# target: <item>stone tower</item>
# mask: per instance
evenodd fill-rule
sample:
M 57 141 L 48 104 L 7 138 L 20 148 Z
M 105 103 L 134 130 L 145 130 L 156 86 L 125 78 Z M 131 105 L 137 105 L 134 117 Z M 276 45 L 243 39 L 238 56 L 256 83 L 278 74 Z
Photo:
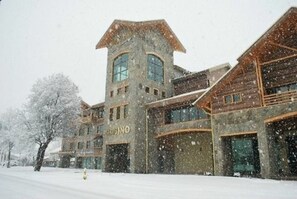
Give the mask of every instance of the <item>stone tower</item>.
M 174 77 L 173 56 L 174 51 L 186 52 L 186 50 L 168 25 L 165 20 L 161 20 L 138 22 L 115 20 L 108 29 L 97 45 L 95 49 L 107 47 L 108 51 L 105 102 L 105 126 L 103 150 L 103 171 L 110 172 L 121 172 L 144 173 L 146 170 L 147 131 L 146 118 L 146 104 L 164 98 L 172 96 L 172 85 L 171 81 Z

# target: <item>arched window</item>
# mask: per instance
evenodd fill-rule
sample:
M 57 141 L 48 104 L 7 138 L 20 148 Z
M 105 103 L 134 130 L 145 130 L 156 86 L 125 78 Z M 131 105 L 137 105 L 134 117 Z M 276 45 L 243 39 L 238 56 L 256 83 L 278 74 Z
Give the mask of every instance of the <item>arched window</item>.
M 147 78 L 163 84 L 164 82 L 164 65 L 161 59 L 158 57 L 152 54 L 149 54 L 147 58 Z
M 121 81 L 127 79 L 128 77 L 128 54 L 126 53 L 121 55 L 116 58 L 115 59 L 113 65 L 113 74 L 112 81 L 115 82 Z

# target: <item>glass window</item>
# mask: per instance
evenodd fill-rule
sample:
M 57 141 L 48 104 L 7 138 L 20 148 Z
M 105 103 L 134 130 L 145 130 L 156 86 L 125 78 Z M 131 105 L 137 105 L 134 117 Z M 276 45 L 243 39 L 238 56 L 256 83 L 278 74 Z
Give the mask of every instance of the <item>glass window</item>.
M 233 103 L 240 102 L 241 100 L 241 96 L 238 92 L 237 94 L 233 94 Z
M 111 121 L 113 121 L 113 108 L 110 108 L 109 119 Z
M 98 109 L 98 116 L 99 118 L 103 118 L 104 116 L 104 109 L 105 108 L 101 107 Z
M 226 95 L 228 96 L 224 96 L 225 105 L 226 104 L 231 104 L 232 102 L 232 96 L 230 95 Z
M 164 82 L 164 68 L 163 63 L 160 58 L 152 54 L 149 54 L 147 58 L 148 65 L 147 66 L 147 78 L 163 84 Z
M 74 143 L 72 141 L 70 144 L 70 148 L 68 149 L 73 150 L 74 150 Z
M 127 118 L 128 114 L 128 105 L 124 105 L 124 118 Z
M 126 53 L 119 56 L 114 60 L 113 67 L 113 82 L 116 82 L 124 80 L 128 78 L 128 54 Z
M 156 95 L 158 95 L 158 90 L 156 89 L 154 89 L 154 95 L 158 96 Z
M 77 148 L 79 149 L 83 149 L 84 145 L 84 143 L 82 142 L 78 142 L 78 144 Z
M 103 125 L 98 125 L 97 128 L 97 133 L 103 133 Z
M 165 117 L 165 122 L 166 124 L 173 123 L 183 122 L 195 120 L 199 119 L 203 119 L 208 117 L 202 109 L 196 109 L 198 108 L 191 106 L 187 106 L 189 107 L 183 107 L 176 109 L 172 109 L 166 110 Z
M 86 148 L 89 149 L 90 147 L 90 141 L 87 141 L 86 144 Z
M 91 127 L 89 126 L 88 125 L 86 129 L 87 130 L 87 134 L 88 136 L 91 132 Z
M 120 106 L 116 108 L 116 119 L 120 119 L 120 109 L 121 107 Z

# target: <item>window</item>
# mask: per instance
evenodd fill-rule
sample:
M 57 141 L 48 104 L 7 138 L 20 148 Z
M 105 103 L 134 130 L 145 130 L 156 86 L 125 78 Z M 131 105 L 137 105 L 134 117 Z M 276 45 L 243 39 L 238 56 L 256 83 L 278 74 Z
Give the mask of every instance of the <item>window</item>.
M 94 142 L 94 147 L 97 148 L 102 148 L 103 144 L 103 136 L 99 136 Z
M 105 108 L 101 107 L 98 109 L 98 116 L 99 118 L 103 118 L 104 116 L 104 109 Z
M 158 57 L 152 54 L 149 54 L 147 58 L 147 78 L 163 84 L 164 82 L 164 71 L 163 64 L 162 60 Z
M 72 142 L 71 141 L 69 149 L 72 150 L 74 150 L 74 143 Z
M 128 114 L 128 105 L 124 105 L 124 118 L 127 118 Z
M 197 108 L 193 106 L 189 106 L 187 107 L 181 107 L 167 110 L 165 116 L 165 122 L 166 124 L 182 122 L 191 121 L 193 120 L 204 119 L 208 117 L 202 109 L 197 109 Z
M 236 94 L 232 94 L 224 96 L 224 103 L 226 104 L 230 104 L 237 103 L 242 101 L 241 96 L 241 94 L 239 93 L 234 93 Z
M 122 88 L 118 88 L 117 91 L 117 95 L 121 94 L 122 90 Z
M 113 108 L 110 108 L 109 119 L 111 121 L 113 121 Z
M 228 96 L 224 96 L 224 100 L 225 104 L 231 104 L 232 102 L 232 96 L 230 95 L 226 95 Z
M 158 90 L 156 89 L 154 89 L 154 95 L 158 96 L 156 95 L 158 95 Z
M 127 93 L 128 91 L 128 86 L 125 86 L 124 88 L 124 92 Z
M 145 87 L 145 91 L 146 93 L 150 93 L 150 88 L 149 87 Z
M 83 136 L 84 134 L 84 128 L 81 127 L 79 130 L 79 136 Z
M 103 125 L 98 125 L 97 128 L 97 133 L 103 133 Z
M 237 94 L 233 94 L 233 101 L 234 103 L 242 101 L 241 100 L 241 96 L 238 92 Z
M 88 136 L 91 132 L 91 127 L 89 126 L 88 125 L 86 129 L 87 130 L 87 134 Z
M 91 145 L 90 141 L 87 141 L 86 144 L 86 148 L 89 149 L 90 147 L 90 143 Z
M 120 113 L 121 107 L 120 106 L 116 108 L 116 119 L 120 119 Z
M 82 142 L 78 142 L 77 148 L 79 149 L 83 149 L 84 145 L 84 143 Z
M 163 90 L 162 94 L 162 98 L 166 98 L 166 94 Z
M 285 85 L 277 87 L 271 88 L 267 90 L 267 94 L 271 94 L 282 93 L 290 91 L 297 90 L 297 83 L 293 83 L 291 84 Z
M 128 55 L 127 53 L 119 56 L 114 60 L 113 67 L 113 74 L 112 81 L 114 82 L 118 82 L 124 80 L 128 78 Z
M 110 91 L 110 97 L 113 97 L 113 91 Z

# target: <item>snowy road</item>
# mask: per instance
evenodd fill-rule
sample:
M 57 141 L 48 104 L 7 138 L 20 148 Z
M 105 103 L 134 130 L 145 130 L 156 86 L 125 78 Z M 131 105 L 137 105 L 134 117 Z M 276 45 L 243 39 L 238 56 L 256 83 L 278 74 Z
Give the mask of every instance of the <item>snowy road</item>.
M 69 198 L 74 199 L 91 199 L 105 198 L 118 199 L 110 195 L 104 195 L 101 193 L 84 192 L 84 191 L 68 187 L 59 186 L 38 181 L 25 179 L 19 177 L 6 175 L 1 173 L 0 176 L 0 198 L 3 199 L 45 199 L 49 198 L 54 199 L 64 198 L 65 199 Z
M 297 199 L 297 181 L 283 181 L 256 179 L 227 177 L 188 175 L 163 175 L 149 174 L 145 175 L 141 174 L 118 174 L 102 173 L 99 171 L 88 171 L 88 180 L 82 180 L 82 170 L 74 169 L 42 168 L 41 172 L 34 172 L 32 167 L 14 167 L 9 169 L 5 168 L 0 168 L 0 199 L 96 199 L 167 199 L 210 199 L 214 198 L 227 199 L 237 198 L 244 199 Z

